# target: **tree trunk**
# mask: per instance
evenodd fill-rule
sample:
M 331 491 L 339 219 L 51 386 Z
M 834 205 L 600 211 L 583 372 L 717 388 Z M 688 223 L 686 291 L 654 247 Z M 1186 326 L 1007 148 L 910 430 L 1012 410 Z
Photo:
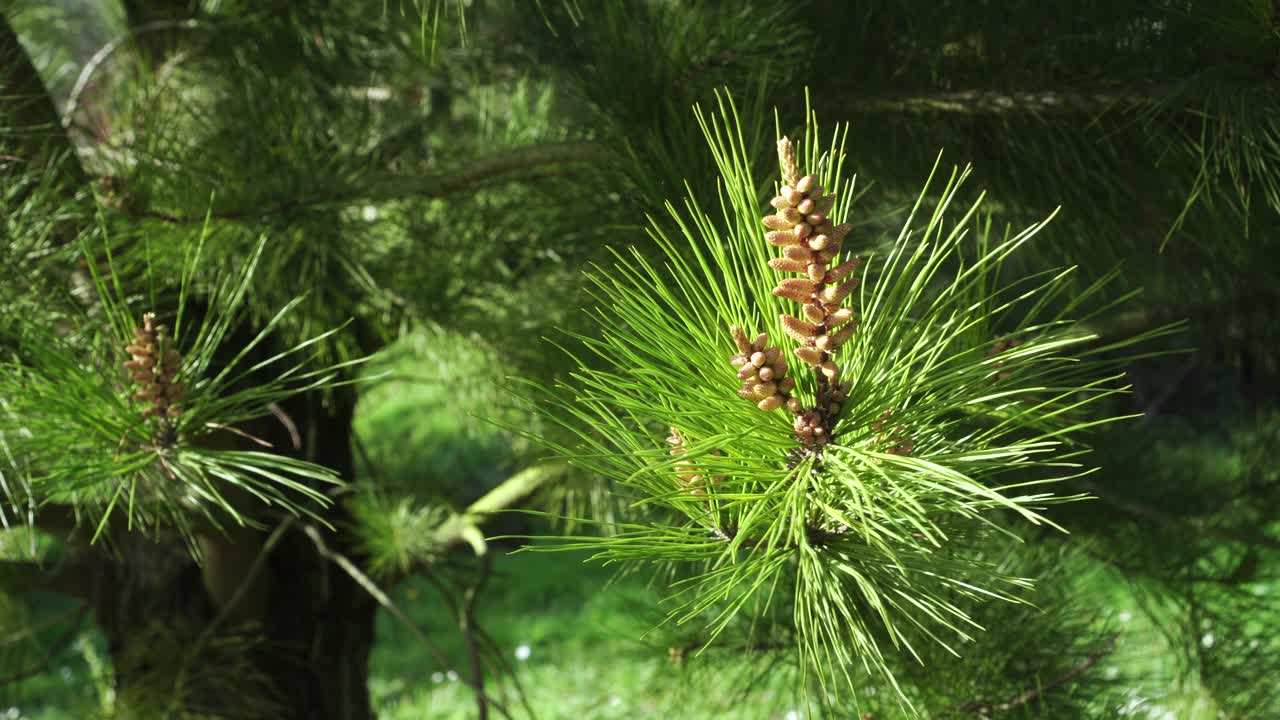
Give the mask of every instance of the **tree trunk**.
M 375 601 L 353 578 L 329 559 L 322 557 L 315 543 L 301 531 L 292 531 L 271 558 L 272 589 L 267 607 L 266 648 L 263 667 L 281 693 L 288 699 L 290 718 L 324 720 L 373 720 L 368 694 L 368 662 L 374 638 Z M 309 459 L 338 471 L 344 479 L 352 480 L 354 467 L 351 444 L 354 393 L 335 391 L 329 417 L 316 395 L 304 398 L 316 431 L 307 440 Z M 354 521 L 339 503 L 327 518 L 337 531 L 319 529 L 329 550 L 348 557 L 361 564 L 350 534 L 342 531 Z
M 221 544 L 202 545 L 205 568 L 196 565 L 182 541 L 172 538 L 159 542 L 127 532 L 120 533 L 102 553 L 101 576 L 97 581 L 95 608 L 114 665 L 117 701 L 124 716 L 144 719 L 196 715 L 243 720 L 373 720 L 368 693 L 368 661 L 374 637 L 375 602 L 346 572 L 322 555 L 301 521 L 294 523 L 270 551 L 257 582 L 245 572 L 260 552 L 266 535 L 255 532 L 221 534 Z M 300 397 L 285 410 L 298 424 L 307 441 L 302 453 L 350 478 L 353 466 L 350 444 L 353 403 L 348 394 L 335 392 L 330 399 L 336 407 L 321 408 L 318 395 Z M 360 562 L 348 535 L 340 530 L 349 519 L 338 504 L 325 517 L 338 531 L 317 528 L 328 550 Z M 247 579 L 251 586 L 229 613 L 221 613 L 228 597 L 219 588 L 235 590 Z M 289 447 L 289 434 L 282 429 L 269 439 L 278 447 Z M 250 562 L 226 562 L 238 549 Z M 209 637 L 202 637 L 211 623 L 219 623 Z M 248 603 L 250 612 L 237 612 Z

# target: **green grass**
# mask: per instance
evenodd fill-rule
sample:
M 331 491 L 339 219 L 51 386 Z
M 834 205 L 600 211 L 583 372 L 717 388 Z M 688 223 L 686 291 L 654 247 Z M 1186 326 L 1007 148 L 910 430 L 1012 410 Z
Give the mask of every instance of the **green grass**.
M 769 669 L 757 663 L 689 656 L 676 665 L 669 658 L 669 645 L 681 643 L 679 630 L 654 631 L 660 620 L 658 593 L 636 574 L 614 579 L 612 570 L 587 562 L 583 553 L 522 552 L 495 556 L 492 577 L 477 606 L 478 623 L 490 636 L 508 667 L 487 689 L 509 707 L 514 717 L 593 719 L 649 717 L 775 719 L 799 710 L 789 672 L 767 672 L 762 682 L 750 673 Z M 394 347 L 374 369 L 394 369 L 397 377 L 367 394 L 357 425 L 383 486 L 418 497 L 441 496 L 456 500 L 474 497 L 501 479 L 493 474 L 510 455 L 509 438 L 468 415 L 478 407 L 497 408 L 504 396 L 476 379 L 477 369 L 495 364 L 473 346 L 426 334 L 408 338 Z M 466 682 L 468 663 L 463 638 L 434 585 L 417 577 L 394 589 L 393 599 L 451 662 L 444 664 L 406 628 L 385 613 L 380 614 L 371 669 L 371 693 L 381 720 L 476 717 L 475 696 Z M 424 383 L 413 380 L 427 374 L 449 382 Z
M 731 678 L 724 667 L 709 667 L 704 658 L 689 656 L 674 664 L 669 656 L 669 633 L 654 630 L 656 593 L 634 575 L 610 583 L 609 570 L 584 563 L 584 555 L 572 553 L 519 553 L 495 558 L 493 582 L 478 606 L 478 619 L 511 666 L 511 672 L 493 690 L 511 702 L 514 717 L 593 719 L 649 717 L 779 719 L 800 708 L 790 684 L 790 672 L 773 673 L 746 688 L 741 680 L 749 668 L 733 667 Z M 468 686 L 448 671 L 465 675 L 466 657 L 463 640 L 431 584 L 417 579 L 396 590 L 395 599 L 456 664 L 445 668 L 404 627 L 384 613 L 378 620 L 378 643 L 373 656 L 371 689 L 380 719 L 475 718 L 475 697 Z M 526 709 L 517 701 L 516 686 L 523 687 Z

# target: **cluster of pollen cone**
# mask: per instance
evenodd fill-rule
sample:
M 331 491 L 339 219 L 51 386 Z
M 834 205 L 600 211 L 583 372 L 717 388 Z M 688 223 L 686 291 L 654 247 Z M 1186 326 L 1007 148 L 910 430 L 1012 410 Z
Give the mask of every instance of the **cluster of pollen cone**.
M 773 290 L 774 295 L 800 302 L 803 319 L 785 313 L 780 318 L 784 331 L 802 345 L 795 352 L 806 364 L 818 368 L 828 381 L 835 382 L 838 370 L 828 357 L 852 336 L 855 326 L 853 309 L 840 306 L 859 282 L 851 276 L 860 263 L 855 257 L 832 267 L 832 263 L 838 258 L 843 240 L 852 227 L 847 224 L 833 225 L 827 215 L 835 201 L 835 194 L 824 194 L 814 175 L 800 176 L 793 146 L 786 137 L 777 144 L 784 183 L 780 192 L 771 202 L 776 212 L 763 218 L 763 224 L 771 230 L 765 236 L 769 244 L 782 248 L 783 256 L 770 261 L 770 266 L 782 272 L 801 274 L 801 278 L 783 278 Z
M 738 370 L 738 377 L 744 384 L 737 394 L 746 399 L 755 401 L 761 410 L 770 411 L 785 406 L 793 412 L 799 412 L 801 408 L 800 402 L 789 394 L 794 387 L 794 380 L 786 376 L 788 367 L 779 348 L 767 346 L 768 341 L 767 334 L 761 333 L 752 341 L 748 341 L 746 334 L 741 328 L 734 326 L 731 331 L 739 352 L 731 358 L 731 362 Z
M 122 365 L 130 372 L 130 378 L 141 386 L 134 395 L 134 399 L 149 404 L 143 411 L 143 417 L 173 418 L 182 412 L 176 403 L 185 396 L 185 386 L 176 379 L 181 363 L 181 357 L 173 347 L 166 326 L 156 324 L 154 314 L 146 313 L 143 317 L 143 325 L 134 328 L 134 339 L 125 349 L 132 357 Z
M 800 175 L 793 144 L 785 137 L 777 144 L 784 185 L 771 203 L 775 211 L 761 220 L 769 230 L 765 235 L 766 242 L 782 250 L 782 256 L 770 260 L 769 265 L 780 272 L 800 275 L 780 279 L 772 294 L 800 303 L 800 317 L 789 314 L 780 315 L 781 328 L 799 344 L 794 354 L 819 376 L 815 407 L 807 408 L 790 394 L 795 382 L 786 376 L 787 366 L 779 348 L 769 346 L 765 333 L 749 343 L 743 330 L 734 326 L 731 330 L 739 352 L 731 360 L 744 384 L 738 393 L 768 412 L 783 406 L 795 416 L 794 428 L 797 438 L 807 445 L 823 445 L 830 441 L 830 425 L 846 396 L 833 355 L 852 335 L 856 326 L 853 308 L 841 306 L 859 281 L 852 276 L 860 261 L 854 258 L 838 263 L 842 242 L 851 229 L 848 224 L 834 225 L 828 216 L 837 196 L 824 193 L 815 175 Z

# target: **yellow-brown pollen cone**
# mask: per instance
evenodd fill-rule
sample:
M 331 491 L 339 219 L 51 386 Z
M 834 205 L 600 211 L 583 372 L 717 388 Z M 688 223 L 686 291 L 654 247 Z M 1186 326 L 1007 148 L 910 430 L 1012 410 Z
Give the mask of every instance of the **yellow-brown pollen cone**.
M 757 402 L 762 409 L 770 410 L 784 405 L 796 416 L 795 427 L 796 437 L 807 445 L 822 445 L 830 441 L 830 428 L 845 393 L 833 355 L 853 336 L 857 325 L 854 310 L 843 305 L 860 281 L 853 275 L 861 261 L 854 257 L 838 262 L 843 242 L 852 227 L 847 224 L 835 225 L 828 216 L 837 201 L 835 193 L 825 193 L 816 175 L 802 175 L 793 144 L 784 136 L 777 144 L 783 186 L 770 202 L 774 212 L 763 217 L 766 243 L 781 249 L 782 255 L 769 261 L 770 266 L 781 273 L 800 276 L 780 278 L 772 294 L 793 301 L 801 306 L 796 314 L 782 314 L 779 319 L 782 330 L 798 344 L 794 355 L 818 375 L 816 406 L 806 409 L 786 392 L 758 378 L 752 380 L 747 364 L 756 348 L 745 349 L 745 335 L 734 327 L 740 352 L 734 359 L 746 384 L 740 394 Z

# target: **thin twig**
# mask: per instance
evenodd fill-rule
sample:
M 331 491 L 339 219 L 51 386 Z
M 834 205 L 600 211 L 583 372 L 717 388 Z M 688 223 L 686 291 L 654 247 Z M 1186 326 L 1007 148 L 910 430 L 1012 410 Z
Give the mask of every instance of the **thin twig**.
M 191 661 L 197 659 L 217 630 L 226 620 L 237 605 L 242 601 L 250 586 L 264 568 L 269 555 L 276 545 L 296 520 L 296 516 L 290 515 L 280 522 L 264 542 L 250 567 L 227 602 L 223 605 L 218 614 L 204 629 L 184 655 L 173 688 L 180 688 L 184 684 Z M 171 696 L 167 712 L 172 713 L 181 701 L 181 693 L 175 692 Z
M 297 516 L 289 515 L 281 521 L 263 543 L 253 562 L 233 593 L 210 624 L 205 628 L 194 647 L 198 651 L 217 629 L 230 615 L 233 610 L 243 599 L 249 588 L 261 573 L 271 553 L 287 531 L 297 520 Z
M 484 672 L 480 653 L 476 640 L 475 630 L 476 626 L 475 609 L 477 599 L 489 579 L 492 568 L 492 554 L 486 553 L 480 557 L 480 573 L 475 582 L 464 591 L 462 610 L 459 615 L 459 626 L 465 642 L 470 660 L 473 678 L 477 689 L 476 696 L 478 720 L 487 720 L 488 715 L 487 699 L 484 692 Z
M 1138 428 L 1143 428 L 1149 425 L 1156 416 L 1162 406 L 1175 395 L 1198 362 L 1198 356 L 1192 353 L 1179 368 L 1175 377 L 1166 382 L 1164 387 L 1158 395 L 1150 401 L 1144 409 L 1143 414 L 1137 424 Z
M 343 554 L 329 549 L 315 526 L 306 525 L 303 530 L 315 545 L 320 555 L 333 562 L 358 584 L 380 605 L 412 633 L 444 668 L 452 665 L 447 656 L 425 633 L 422 629 L 407 616 L 376 583 Z M 493 698 L 488 696 L 486 700 L 508 720 L 512 717 L 505 707 Z M 478 693 L 483 693 L 483 689 L 477 687 L 471 679 L 464 679 L 465 683 Z
M 293 449 L 298 450 L 302 449 L 302 439 L 296 423 L 289 414 L 282 409 L 279 404 L 273 402 L 268 404 L 268 409 L 272 414 L 286 429 L 289 433 Z
M 234 427 L 212 422 L 206 422 L 204 426 L 215 429 L 225 430 L 251 441 L 262 447 L 270 448 L 274 447 L 271 443 L 239 429 Z
M 531 704 L 515 669 L 504 657 L 501 649 L 493 638 L 483 631 L 480 625 L 472 623 L 471 629 L 478 641 L 484 643 L 494 660 L 500 665 L 499 672 L 505 677 L 510 679 L 519 702 L 528 717 L 533 720 L 538 716 Z M 448 607 L 451 615 L 458 619 L 462 611 L 454 599 L 451 589 L 437 572 L 425 572 L 420 576 L 435 587 L 440 597 Z
M 0 640 L 0 647 L 7 647 L 39 634 L 50 628 L 61 624 L 66 621 L 68 617 L 79 614 L 83 611 L 83 602 L 49 620 L 34 626 L 26 627 Z

